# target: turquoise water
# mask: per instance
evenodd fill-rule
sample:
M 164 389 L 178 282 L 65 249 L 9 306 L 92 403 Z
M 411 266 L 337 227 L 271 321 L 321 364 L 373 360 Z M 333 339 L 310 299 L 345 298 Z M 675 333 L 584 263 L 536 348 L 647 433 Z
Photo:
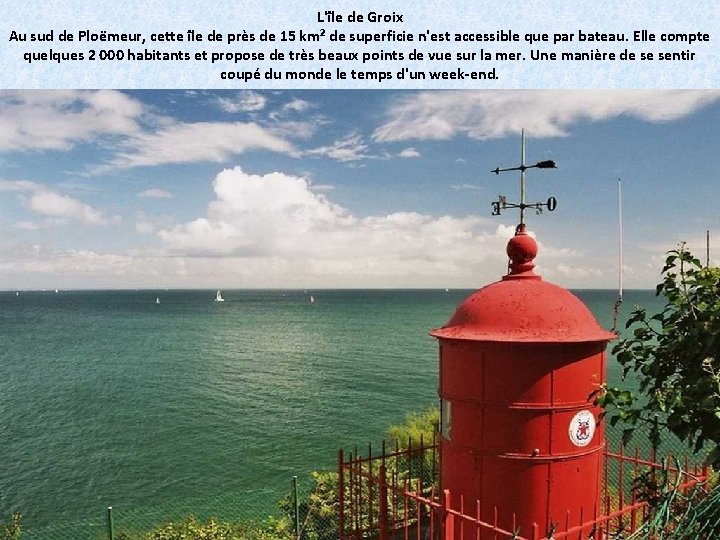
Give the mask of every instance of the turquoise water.
M 312 291 L 314 305 L 303 291 L 223 291 L 226 302 L 214 302 L 214 291 L 187 291 L 109 291 L 0 293 L 0 461 L 0 519 L 20 510 L 29 528 L 102 516 L 107 505 L 126 510 L 174 507 L 193 508 L 214 497 L 260 490 L 269 502 L 286 493 L 293 475 L 304 477 L 310 470 L 335 467 L 337 449 L 379 440 L 389 424 L 401 422 L 408 411 L 420 410 L 437 401 L 437 346 L 427 330 L 444 324 L 469 291 L 419 290 L 368 290 Z M 607 329 L 612 325 L 613 291 L 576 291 Z M 653 308 L 658 303 L 651 291 L 628 291 L 621 312 L 626 318 L 635 302 Z M 617 369 L 610 368 L 610 378 L 617 378 Z

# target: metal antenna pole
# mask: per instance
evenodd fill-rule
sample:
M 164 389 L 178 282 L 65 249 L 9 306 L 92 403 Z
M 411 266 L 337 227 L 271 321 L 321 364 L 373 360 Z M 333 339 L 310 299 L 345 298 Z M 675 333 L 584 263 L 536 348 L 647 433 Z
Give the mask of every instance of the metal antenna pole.
M 706 232 L 706 267 L 710 267 L 710 232 L 708 229 Z
M 621 179 L 618 177 L 618 204 L 619 208 L 618 212 L 619 218 L 619 301 L 622 302 L 623 290 L 623 227 L 622 188 Z
M 520 225 L 524 225 L 525 199 L 526 199 L 525 194 L 525 145 L 524 128 L 521 131 L 521 151 L 520 158 L 521 162 L 520 167 Z
M 613 307 L 613 322 L 612 331 L 618 333 L 617 327 L 619 318 L 619 310 L 623 300 L 623 225 L 622 202 L 622 189 L 621 178 L 618 178 L 618 210 L 619 238 L 618 261 L 618 298 Z

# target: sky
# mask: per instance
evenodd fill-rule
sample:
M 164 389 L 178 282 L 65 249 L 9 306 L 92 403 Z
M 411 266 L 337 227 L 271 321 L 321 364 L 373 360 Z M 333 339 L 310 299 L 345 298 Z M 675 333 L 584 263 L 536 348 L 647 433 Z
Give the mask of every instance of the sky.
M 249 288 L 477 288 L 499 279 L 508 270 L 505 246 L 520 218 L 514 209 L 492 217 L 490 204 L 503 194 L 510 203 L 519 201 L 519 173 L 492 174 L 491 169 L 519 166 L 521 129 L 526 132 L 526 164 L 552 158 L 558 169 L 530 169 L 526 174 L 527 202 L 558 200 L 555 212 L 527 212 L 526 223 L 538 241 L 537 271 L 547 280 L 572 289 L 618 287 L 618 178 L 623 182 L 623 287 L 652 288 L 658 283 L 666 251 L 684 242 L 704 261 L 706 229 L 711 233 L 711 263 L 720 264 L 719 178 L 720 90 L 547 90 L 407 91 L 342 90 L 138 91 L 0 91 L 0 105 L 0 289 Z

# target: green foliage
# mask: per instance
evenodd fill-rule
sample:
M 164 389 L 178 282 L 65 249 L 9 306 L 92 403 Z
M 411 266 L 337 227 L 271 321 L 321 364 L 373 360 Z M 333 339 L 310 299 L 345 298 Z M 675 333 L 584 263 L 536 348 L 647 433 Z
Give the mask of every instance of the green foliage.
M 11 515 L 10 523 L 5 523 L 3 527 L 2 536 L 0 536 L 0 540 L 19 540 L 21 536 L 21 514 L 16 512 Z
M 299 502 L 300 528 L 301 538 L 309 540 L 329 540 L 337 537 L 338 523 L 338 471 L 315 471 L 311 473 L 312 484 L 309 494 Z M 294 519 L 293 495 L 289 494 L 280 502 L 280 506 L 283 511 Z
M 720 486 L 710 483 L 696 486 L 689 490 L 680 490 L 678 487 L 679 481 L 669 482 L 667 477 L 651 478 L 649 484 L 644 481 L 648 479 L 646 475 L 641 475 L 640 479 L 642 489 L 651 489 L 650 493 L 639 493 L 639 498 L 650 503 L 649 512 L 645 519 L 634 532 L 626 534 L 621 533 L 612 537 L 618 540 L 711 540 L 720 537 Z M 677 462 L 672 465 L 676 468 L 681 464 Z M 660 471 L 662 477 L 664 472 Z
M 406 449 L 410 443 L 416 449 L 422 441 L 425 446 L 432 444 L 438 427 L 440 414 L 438 406 L 432 406 L 421 412 L 415 412 L 407 414 L 405 420 L 405 424 L 391 425 L 386 432 L 386 439 L 393 444 L 397 444 L 400 449 Z
M 632 334 L 615 345 L 613 351 L 623 368 L 623 379 L 630 373 L 639 383 L 639 395 L 616 387 L 605 387 L 597 401 L 608 413 L 611 426 L 621 421 L 627 426 L 623 432 L 623 439 L 626 443 L 640 424 L 647 426 L 651 442 L 657 449 L 663 430 L 668 430 L 690 445 L 698 452 L 708 444 L 711 448 L 708 462 L 720 468 L 720 268 L 703 268 L 699 260 L 682 246 L 669 252 L 662 272 L 663 280 L 657 287 L 656 294 L 664 297 L 666 302 L 663 311 L 650 317 L 642 307 L 636 307 L 625 327 L 632 328 Z
M 205 522 L 201 522 L 191 516 L 182 521 L 176 523 L 170 522 L 146 534 L 144 540 L 291 540 L 292 535 L 288 521 L 281 519 L 271 519 L 261 524 L 250 524 L 235 522 L 219 522 L 214 517 Z

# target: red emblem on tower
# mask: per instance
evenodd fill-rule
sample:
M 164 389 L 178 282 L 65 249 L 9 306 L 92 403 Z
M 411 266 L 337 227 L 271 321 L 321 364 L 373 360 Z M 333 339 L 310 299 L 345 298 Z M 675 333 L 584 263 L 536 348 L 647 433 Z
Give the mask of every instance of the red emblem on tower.
M 596 423 L 593 414 L 587 410 L 581 410 L 573 416 L 568 429 L 569 436 L 573 444 L 580 447 L 585 446 L 591 441 L 595 431 Z

